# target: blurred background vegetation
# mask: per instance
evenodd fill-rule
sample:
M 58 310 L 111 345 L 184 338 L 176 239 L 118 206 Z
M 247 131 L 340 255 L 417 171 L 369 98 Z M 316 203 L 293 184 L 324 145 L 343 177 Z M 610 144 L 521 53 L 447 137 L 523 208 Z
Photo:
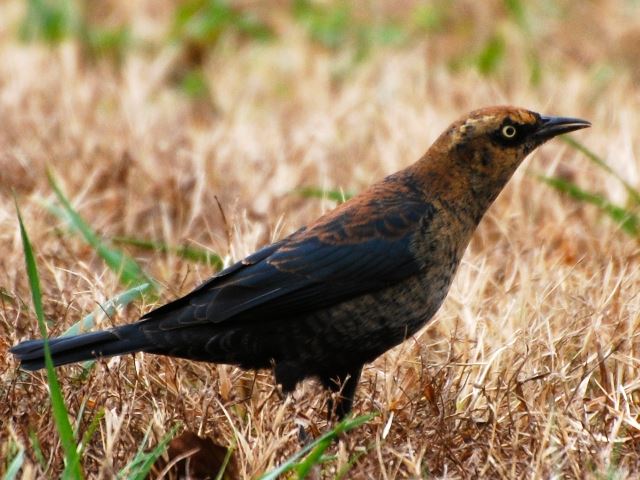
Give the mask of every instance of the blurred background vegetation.
M 474 69 L 485 77 L 507 80 L 515 69 L 526 75 L 535 87 L 549 70 L 567 70 L 579 66 L 589 71 L 594 81 L 603 86 L 615 73 L 626 72 L 640 80 L 640 56 L 636 53 L 640 43 L 639 0 L 618 1 L 596 0 L 582 2 L 545 0 L 491 0 L 484 2 L 446 0 L 385 2 L 381 1 L 300 0 L 260 2 L 252 1 L 196 0 L 157 2 L 136 2 L 133 6 L 120 0 L 91 1 L 73 0 L 27 0 L 16 5 L 16 33 L 22 41 L 54 46 L 65 41 L 76 42 L 88 62 L 110 61 L 117 67 L 131 54 L 153 55 L 163 48 L 177 49 L 179 56 L 173 81 L 185 94 L 198 98 L 209 95 L 212 88 L 202 70 L 208 58 L 236 48 L 297 40 L 309 42 L 333 58 L 335 78 L 338 82 L 379 49 L 403 48 L 420 42 L 426 43 L 428 54 L 442 60 L 451 70 Z

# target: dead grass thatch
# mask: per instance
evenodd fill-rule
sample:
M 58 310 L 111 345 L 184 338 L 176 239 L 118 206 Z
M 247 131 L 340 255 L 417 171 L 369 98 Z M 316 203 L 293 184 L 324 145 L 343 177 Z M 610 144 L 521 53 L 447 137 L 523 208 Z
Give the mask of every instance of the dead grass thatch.
M 22 478 L 53 476 L 62 469 L 61 450 L 51 415 L 45 376 L 21 372 L 7 350 L 21 339 L 37 336 L 11 194 L 15 192 L 37 255 L 51 336 L 59 333 L 123 289 L 93 251 L 46 210 L 44 204 L 53 198 L 44 170 L 51 166 L 79 212 L 103 236 L 134 235 L 175 245 L 189 243 L 218 252 L 228 263 L 314 219 L 333 204 L 327 200 L 305 199 L 290 192 L 301 186 L 340 188 L 352 192 L 414 161 L 450 121 L 471 109 L 490 104 L 512 103 L 548 113 L 591 119 L 594 128 L 576 135 L 636 186 L 639 182 L 640 91 L 632 69 L 617 66 L 620 38 L 627 38 L 638 13 L 626 1 L 610 1 L 581 4 L 571 22 L 549 20 L 535 26 L 529 41 L 504 25 L 507 48 L 506 67 L 494 77 L 484 78 L 471 68 L 450 69 L 448 56 L 473 46 L 501 10 L 497 2 L 459 2 L 460 11 L 479 26 L 471 36 L 444 32 L 400 48 L 378 50 L 343 77 L 335 74 L 341 55 L 316 46 L 285 18 L 273 13 L 283 39 L 266 45 L 225 40 L 205 61 L 203 69 L 212 91 L 206 105 L 189 99 L 170 84 L 177 56 L 169 46 L 157 52 L 133 51 L 119 67 L 106 62 L 87 63 L 74 41 L 54 47 L 19 44 L 10 29 L 0 29 L 0 419 L 0 458 L 17 442 L 28 449 Z M 486 216 L 472 242 L 446 302 L 429 328 L 365 368 L 354 411 L 382 413 L 331 448 L 336 456 L 316 477 L 331 478 L 357 456 L 348 478 L 559 478 L 627 478 L 640 472 L 640 322 L 640 260 L 637 243 L 592 208 L 567 200 L 536 180 L 536 173 L 559 173 L 621 201 L 625 191 L 560 141 L 551 142 L 526 162 Z M 100 406 L 105 415 L 85 454 L 84 469 L 91 478 L 110 478 L 132 458 L 150 424 L 156 441 L 176 423 L 224 446 L 235 444 L 234 464 L 240 478 L 254 478 L 299 449 L 299 426 L 316 435 L 327 428 L 320 386 L 308 382 L 287 400 L 277 394 L 271 375 L 139 354 L 100 362 L 88 378 L 80 378 L 78 366 L 58 369 L 70 415 L 83 432 Z M 211 268 L 168 255 L 131 250 L 146 270 L 165 286 L 161 302 L 182 294 L 212 274 Z M 116 11 L 152 37 L 167 20 L 160 11 L 151 16 L 114 0 Z M 101 326 L 134 321 L 152 306 L 138 303 L 101 322 Z M 539 84 L 532 87 L 526 68 L 529 48 L 540 52 L 543 74 Z M 13 1 L 0 6 L 0 18 L 17 19 L 22 9 Z M 29 435 L 40 441 L 44 466 L 37 460 Z

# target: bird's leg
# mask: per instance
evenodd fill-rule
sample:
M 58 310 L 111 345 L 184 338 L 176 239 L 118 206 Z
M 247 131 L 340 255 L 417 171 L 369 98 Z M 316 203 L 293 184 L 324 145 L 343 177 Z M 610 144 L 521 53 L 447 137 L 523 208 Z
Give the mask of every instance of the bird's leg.
M 297 384 L 303 377 L 301 376 L 299 368 L 297 368 L 295 364 L 284 362 L 279 363 L 274 363 L 274 369 L 275 379 L 277 384 L 281 385 L 282 393 L 285 395 L 294 391 Z
M 322 379 L 323 385 L 334 393 L 338 393 L 338 396 L 334 404 L 333 396 L 328 399 L 328 420 L 330 421 L 334 414 L 339 421 L 344 418 L 351 410 L 357 385 L 362 371 L 362 366 L 358 366 L 343 374 L 336 375 L 332 377 L 327 377 Z

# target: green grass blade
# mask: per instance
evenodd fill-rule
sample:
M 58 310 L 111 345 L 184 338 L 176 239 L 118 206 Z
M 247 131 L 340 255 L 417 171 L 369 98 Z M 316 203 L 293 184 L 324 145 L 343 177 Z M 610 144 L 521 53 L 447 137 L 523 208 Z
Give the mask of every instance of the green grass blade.
M 356 194 L 349 192 L 345 192 L 341 190 L 325 190 L 320 188 L 314 187 L 305 187 L 294 190 L 294 194 L 295 193 L 305 198 L 324 198 L 341 203 L 345 202 L 354 196 Z
M 114 237 L 111 241 L 117 244 L 129 245 L 146 250 L 164 253 L 169 253 L 174 254 L 189 261 L 206 264 L 217 268 L 218 269 L 222 268 L 223 262 L 219 255 L 210 251 L 189 246 L 172 246 L 160 241 L 149 240 L 132 237 Z
M 0 286 L 0 301 L 6 301 L 12 304 L 14 304 L 16 300 L 5 288 Z
M 298 478 L 305 478 L 300 475 L 306 475 L 311 468 L 321 460 L 322 454 L 331 443 L 335 439 L 341 434 L 356 428 L 366 423 L 376 416 L 377 412 L 353 418 L 347 418 L 338 423 L 335 427 L 294 454 L 282 464 L 278 467 L 260 477 L 259 480 L 275 480 L 285 473 L 295 469 L 298 474 Z M 305 459 L 300 461 L 308 452 L 312 453 Z
M 216 474 L 215 480 L 223 480 L 224 478 L 224 472 L 225 472 L 232 455 L 235 448 L 235 441 L 234 444 L 228 448 L 220 468 L 217 475 Z
M 296 473 L 298 479 L 305 479 L 315 464 L 321 463 L 322 457 L 325 451 L 332 443 L 333 439 L 326 438 L 315 446 L 315 447 L 303 461 L 299 462 L 295 468 Z
M 47 462 L 43 454 L 41 446 L 36 434 L 33 430 L 29 430 L 29 437 L 34 455 L 40 466 L 43 470 L 47 470 Z
M 101 306 L 89 314 L 66 330 L 61 336 L 65 336 L 78 335 L 90 330 L 95 326 L 99 317 L 103 315 L 110 316 L 114 315 L 119 307 L 124 307 L 135 300 L 144 298 L 145 293 L 153 293 L 153 287 L 149 282 L 144 284 L 134 287 L 121 293 L 115 297 L 100 305 Z M 83 367 L 83 375 L 87 374 L 91 367 L 95 364 L 96 360 L 89 360 L 82 363 Z
M 506 9 L 515 22 L 525 34 L 529 34 L 529 21 L 527 13 L 525 6 L 525 2 L 522 0 L 504 0 L 504 5 Z
M 78 335 L 91 329 L 95 326 L 97 318 L 102 315 L 110 316 L 115 314 L 118 308 L 124 307 L 136 300 L 144 298 L 144 294 L 152 290 L 152 285 L 148 283 L 144 283 L 120 293 L 108 301 L 103 303 L 95 310 L 76 323 L 65 331 L 61 336 Z
M 340 480 L 346 477 L 346 476 L 360 458 L 371 450 L 372 446 L 369 446 L 363 451 L 358 452 L 351 457 L 347 463 L 347 464 L 342 467 L 336 474 L 334 480 Z
M 148 429 L 136 455 L 130 463 L 118 473 L 118 478 L 125 478 L 128 480 L 145 480 L 149 472 L 158 458 L 163 454 L 172 438 L 174 437 L 180 425 L 176 423 L 170 431 L 166 433 L 155 448 L 150 452 L 144 452 L 144 446 L 152 429 Z
M 614 170 L 598 155 L 583 144 L 579 142 L 572 137 L 568 136 L 561 136 L 562 141 L 576 150 L 585 155 L 588 159 L 614 177 L 623 184 L 627 192 L 636 204 L 640 204 L 640 192 L 630 184 L 619 174 Z
M 127 236 L 117 236 L 110 239 L 114 244 L 128 245 L 145 250 L 163 253 L 171 253 L 187 260 L 212 266 L 218 269 L 222 268 L 223 262 L 220 256 L 214 252 L 190 246 L 176 246 L 168 245 L 163 242 Z M 42 202 L 43 206 L 50 212 L 59 218 L 68 222 L 73 227 L 72 220 L 65 210 L 49 202 Z
M 104 416 L 104 408 L 100 408 L 97 413 L 93 417 L 89 426 L 83 435 L 80 447 L 80 456 L 84 453 L 87 445 L 97 430 L 100 423 Z
M 79 21 L 77 9 L 71 0 L 59 0 L 55 2 L 40 0 L 29 0 L 26 2 L 26 14 L 20 28 L 20 37 L 24 41 L 40 40 L 50 45 L 58 44 L 65 39 L 71 36 L 77 31 L 78 21 Z
M 34 307 L 40 330 L 44 343 L 45 362 L 49 387 L 52 410 L 56 426 L 65 454 L 65 472 L 69 478 L 82 478 L 80 460 L 71 425 L 54 368 L 48 341 L 43 309 L 40 282 L 33 250 L 16 201 L 15 203 L 23 246 L 26 266 Z
M 211 93 L 207 79 L 205 74 L 201 68 L 192 68 L 184 72 L 180 80 L 179 87 L 181 91 L 189 97 L 196 99 L 206 100 L 206 99 L 211 97 Z
M 20 444 L 18 451 L 10 462 L 4 475 L 2 480 L 12 480 L 16 477 L 22 466 L 24 462 L 24 447 Z
M 112 270 L 117 274 L 120 281 L 127 286 L 136 285 L 143 283 L 150 283 L 155 286 L 153 279 L 144 273 L 140 266 L 132 259 L 119 250 L 108 247 L 101 237 L 92 230 L 91 228 L 73 208 L 68 200 L 58 185 L 51 171 L 47 170 L 48 180 L 58 199 L 62 205 L 67 219 L 74 229 L 79 231 L 89 245 L 91 245 L 98 254 Z
M 76 415 L 76 422 L 74 428 L 74 438 L 79 438 L 80 434 L 80 428 L 82 420 L 87 403 L 90 399 L 88 397 L 84 397 Z M 79 453 L 81 450 L 81 445 L 78 449 Z
M 564 193 L 577 200 L 582 202 L 589 203 L 597 207 L 617 223 L 623 231 L 633 236 L 638 236 L 640 233 L 640 219 L 637 215 L 621 206 L 613 204 L 606 198 L 601 195 L 586 191 L 581 188 L 572 182 L 556 177 L 550 177 L 540 176 L 539 179 L 559 191 Z
M 118 478 L 128 478 L 129 473 L 139 464 L 143 463 L 144 449 L 150 435 L 151 431 L 151 424 L 147 429 L 143 438 L 139 445 L 138 449 L 134 457 L 118 474 Z
M 482 50 L 477 56 L 475 60 L 476 67 L 482 75 L 490 76 L 497 72 L 497 71 L 504 62 L 506 51 L 506 43 L 504 39 L 501 35 L 495 35 L 487 41 Z

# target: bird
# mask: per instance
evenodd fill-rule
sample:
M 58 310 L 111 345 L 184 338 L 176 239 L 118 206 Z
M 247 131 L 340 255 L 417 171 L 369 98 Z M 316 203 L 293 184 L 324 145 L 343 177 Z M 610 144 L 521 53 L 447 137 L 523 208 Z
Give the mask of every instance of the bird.
M 464 252 L 481 219 L 526 156 L 552 137 L 592 126 L 590 122 L 577 118 L 542 115 L 526 109 L 510 106 L 493 106 L 475 110 L 452 123 L 419 160 L 402 170 L 392 174 L 288 236 L 261 249 L 216 274 L 188 294 L 145 314 L 139 321 L 106 330 L 48 340 L 54 366 L 92 359 L 142 352 L 200 361 L 236 365 L 243 369 L 271 369 L 284 395 L 293 391 L 299 382 L 315 377 L 329 393 L 328 415 L 342 418 L 351 411 L 363 366 L 417 333 L 437 312 L 446 296 Z M 32 371 L 45 367 L 44 340 L 26 340 L 11 349 L 23 369 Z

